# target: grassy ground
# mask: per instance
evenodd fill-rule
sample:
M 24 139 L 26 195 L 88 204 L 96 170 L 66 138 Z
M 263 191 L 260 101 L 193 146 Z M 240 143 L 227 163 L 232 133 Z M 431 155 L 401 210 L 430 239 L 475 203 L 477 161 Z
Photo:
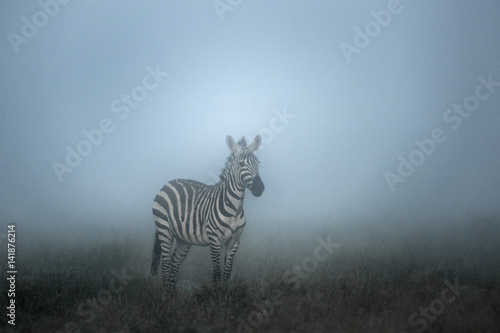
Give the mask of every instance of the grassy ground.
M 283 223 L 271 221 L 266 226 L 273 236 L 255 237 L 252 227 L 248 227 L 235 260 L 233 276 L 227 285 L 211 285 L 209 248 L 194 248 L 179 271 L 177 292 L 173 299 L 165 296 L 160 281 L 147 276 L 151 253 L 153 230 L 133 230 L 117 235 L 111 232 L 92 242 L 51 243 L 34 241 L 17 244 L 16 327 L 6 324 L 4 315 L 2 331 L 33 332 L 498 332 L 500 328 L 500 307 L 498 223 L 493 221 L 478 221 L 437 227 L 429 222 L 405 230 L 400 224 L 366 225 L 307 227 L 294 227 L 294 234 L 288 234 Z M 2 292 L 2 304 L 6 304 L 7 294 Z M 321 246 L 327 242 L 336 243 L 335 247 Z

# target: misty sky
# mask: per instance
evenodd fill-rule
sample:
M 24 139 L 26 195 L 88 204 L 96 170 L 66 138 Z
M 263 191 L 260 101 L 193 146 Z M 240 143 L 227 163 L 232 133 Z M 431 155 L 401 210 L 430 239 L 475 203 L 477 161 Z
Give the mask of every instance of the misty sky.
M 151 209 L 154 196 L 167 180 L 185 177 L 212 184 L 229 154 L 225 141 L 226 134 L 250 142 L 258 132 L 263 135 L 263 150 L 256 153 L 261 162 L 260 174 L 267 188 L 261 198 L 253 198 L 247 190 L 245 206 L 247 219 L 318 220 L 368 219 L 394 215 L 402 220 L 438 216 L 456 217 L 500 214 L 500 33 L 500 1 L 315 1 L 293 0 L 269 1 L 67 1 L 44 0 L 0 2 L 0 135 L 2 143 L 0 150 L 1 221 L 40 226 L 69 225 L 83 223 L 143 225 L 154 230 Z

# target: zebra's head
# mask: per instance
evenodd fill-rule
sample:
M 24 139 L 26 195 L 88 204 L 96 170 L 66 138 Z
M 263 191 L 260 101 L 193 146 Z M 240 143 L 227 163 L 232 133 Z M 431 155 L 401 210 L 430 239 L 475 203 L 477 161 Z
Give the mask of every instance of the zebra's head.
M 258 167 L 260 162 L 254 153 L 260 146 L 262 140 L 261 135 L 257 135 L 251 144 L 247 147 L 245 139 L 243 138 L 236 144 L 232 137 L 228 135 L 226 141 L 229 149 L 233 154 L 233 170 L 237 179 L 247 188 L 251 191 L 254 196 L 259 197 L 263 192 L 265 187 L 259 175 Z

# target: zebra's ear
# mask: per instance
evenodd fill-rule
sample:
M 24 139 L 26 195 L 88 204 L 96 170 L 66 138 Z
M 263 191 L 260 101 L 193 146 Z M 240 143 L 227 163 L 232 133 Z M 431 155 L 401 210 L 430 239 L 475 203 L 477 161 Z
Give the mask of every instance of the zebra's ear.
M 258 150 L 261 144 L 262 139 L 260 134 L 258 135 L 257 135 L 253 141 L 249 146 L 248 149 L 252 152 L 254 152 Z
M 237 153 L 239 150 L 240 149 L 239 146 L 238 146 L 230 135 L 227 135 L 226 140 L 227 145 L 229 150 L 233 152 L 233 153 Z

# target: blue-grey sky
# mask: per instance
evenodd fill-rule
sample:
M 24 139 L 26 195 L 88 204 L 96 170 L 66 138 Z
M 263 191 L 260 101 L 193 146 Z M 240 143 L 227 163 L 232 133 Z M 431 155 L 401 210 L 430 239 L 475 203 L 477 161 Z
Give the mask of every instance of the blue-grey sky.
M 171 178 L 189 178 L 212 184 L 229 154 L 225 141 L 227 134 L 250 141 L 258 132 L 264 136 L 264 148 L 257 153 L 266 190 L 261 198 L 253 198 L 248 192 L 245 205 L 248 219 L 319 220 L 369 219 L 392 215 L 405 220 L 436 216 L 457 217 L 500 213 L 500 34 L 500 3 L 496 1 L 308 1 L 298 0 L 264 1 L 81 1 L 45 0 L 0 2 L 0 135 L 2 142 L 0 153 L 0 218 L 5 222 L 24 223 L 41 227 L 87 223 L 141 225 L 152 228 L 151 207 L 156 192 Z

